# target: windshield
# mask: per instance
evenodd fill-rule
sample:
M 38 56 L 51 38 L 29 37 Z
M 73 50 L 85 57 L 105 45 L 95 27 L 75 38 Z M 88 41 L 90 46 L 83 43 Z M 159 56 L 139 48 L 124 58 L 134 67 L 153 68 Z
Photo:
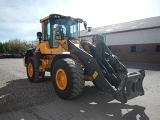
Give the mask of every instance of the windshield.
M 59 19 L 55 19 L 53 25 L 53 33 L 55 36 L 55 33 L 57 30 L 60 31 L 60 32 L 62 36 L 62 38 L 71 39 L 69 40 L 74 39 L 78 39 L 79 37 L 79 27 L 78 23 L 79 24 L 77 19 L 68 18 L 70 19 L 66 18 L 67 19 L 63 18 L 61 19 L 60 17 Z

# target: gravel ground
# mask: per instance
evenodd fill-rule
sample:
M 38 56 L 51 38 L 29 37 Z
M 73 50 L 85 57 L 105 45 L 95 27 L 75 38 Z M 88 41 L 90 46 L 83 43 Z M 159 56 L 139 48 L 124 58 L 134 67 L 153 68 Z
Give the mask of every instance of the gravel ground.
M 13 111 L 35 105 L 53 101 L 58 98 L 55 94 L 55 92 L 52 86 L 52 83 L 49 76 L 46 77 L 44 82 L 36 83 L 37 84 L 31 83 L 29 82 L 26 75 L 26 70 L 24 66 L 23 65 L 23 60 L 21 59 L 0 59 L 0 113 L 4 113 L 6 112 Z
M 59 99 L 55 94 L 55 92 L 52 85 L 51 78 L 49 77 L 49 73 L 46 74 L 45 80 L 44 82 L 36 83 L 30 83 L 27 78 L 26 74 L 26 70 L 24 66 L 23 65 L 23 60 L 21 59 L 0 59 L 0 113 L 4 113 L 21 109 L 26 108 L 30 106 L 38 105 L 40 104 L 53 102 Z M 154 75 L 155 74 L 159 74 L 160 69 L 160 65 L 146 64 L 129 63 L 125 63 L 125 64 L 128 69 L 128 71 L 136 71 L 140 69 L 145 69 L 146 71 L 146 76 Z M 91 83 L 86 83 L 86 85 L 94 85 Z M 146 90 L 149 88 L 145 88 Z

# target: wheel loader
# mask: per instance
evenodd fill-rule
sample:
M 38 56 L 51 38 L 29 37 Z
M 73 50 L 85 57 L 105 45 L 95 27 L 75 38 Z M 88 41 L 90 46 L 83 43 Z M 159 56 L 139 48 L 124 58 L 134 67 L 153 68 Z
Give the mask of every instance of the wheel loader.
M 85 81 L 92 81 L 94 85 L 103 91 L 111 94 L 114 98 L 122 103 L 126 103 L 130 99 L 140 96 L 144 95 L 143 82 L 145 75 L 145 71 L 141 70 L 136 72 L 129 73 L 124 65 L 120 62 L 119 58 L 112 53 L 105 43 L 103 35 L 94 35 L 92 42 L 82 39 L 80 41 L 80 24 L 84 25 L 87 33 L 87 22 L 79 18 L 75 18 L 58 14 L 50 14 L 50 15 L 40 20 L 42 27 L 42 32 L 37 32 L 37 37 L 38 41 L 33 48 L 28 49 L 23 59 L 29 81 L 34 83 L 39 82 L 43 80 L 46 72 L 50 72 L 54 88 L 58 96 L 63 99 L 70 99 L 79 96 L 82 92 L 85 86 Z

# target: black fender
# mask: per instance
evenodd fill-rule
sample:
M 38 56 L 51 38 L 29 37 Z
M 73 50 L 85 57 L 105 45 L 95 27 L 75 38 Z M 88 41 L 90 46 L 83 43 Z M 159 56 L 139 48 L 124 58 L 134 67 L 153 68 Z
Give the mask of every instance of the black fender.
M 52 67 L 55 63 L 56 61 L 62 58 L 71 58 L 70 53 L 71 52 L 59 52 L 61 53 L 56 54 L 53 59 L 52 62 L 51 67 L 52 69 Z
M 33 48 L 29 48 L 24 56 L 25 58 L 25 63 L 26 63 L 28 58 L 34 55 L 34 51 L 37 49 Z

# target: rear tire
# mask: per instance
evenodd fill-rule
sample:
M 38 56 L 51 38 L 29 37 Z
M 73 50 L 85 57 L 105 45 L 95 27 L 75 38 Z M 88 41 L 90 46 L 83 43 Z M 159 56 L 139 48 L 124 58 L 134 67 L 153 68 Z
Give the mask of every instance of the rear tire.
M 55 62 L 55 63 L 52 67 L 51 78 L 52 76 L 53 84 L 54 88 L 58 96 L 63 99 L 67 99 L 74 98 L 80 95 L 82 92 L 84 88 L 85 84 L 84 84 L 85 82 L 84 77 L 84 73 L 82 68 L 78 62 L 70 58 L 62 58 Z
M 45 72 L 39 72 L 39 60 L 35 57 L 29 57 L 27 61 L 27 67 L 26 68 L 27 72 L 27 76 L 30 82 L 34 83 L 42 81 L 44 78 L 44 76 Z

